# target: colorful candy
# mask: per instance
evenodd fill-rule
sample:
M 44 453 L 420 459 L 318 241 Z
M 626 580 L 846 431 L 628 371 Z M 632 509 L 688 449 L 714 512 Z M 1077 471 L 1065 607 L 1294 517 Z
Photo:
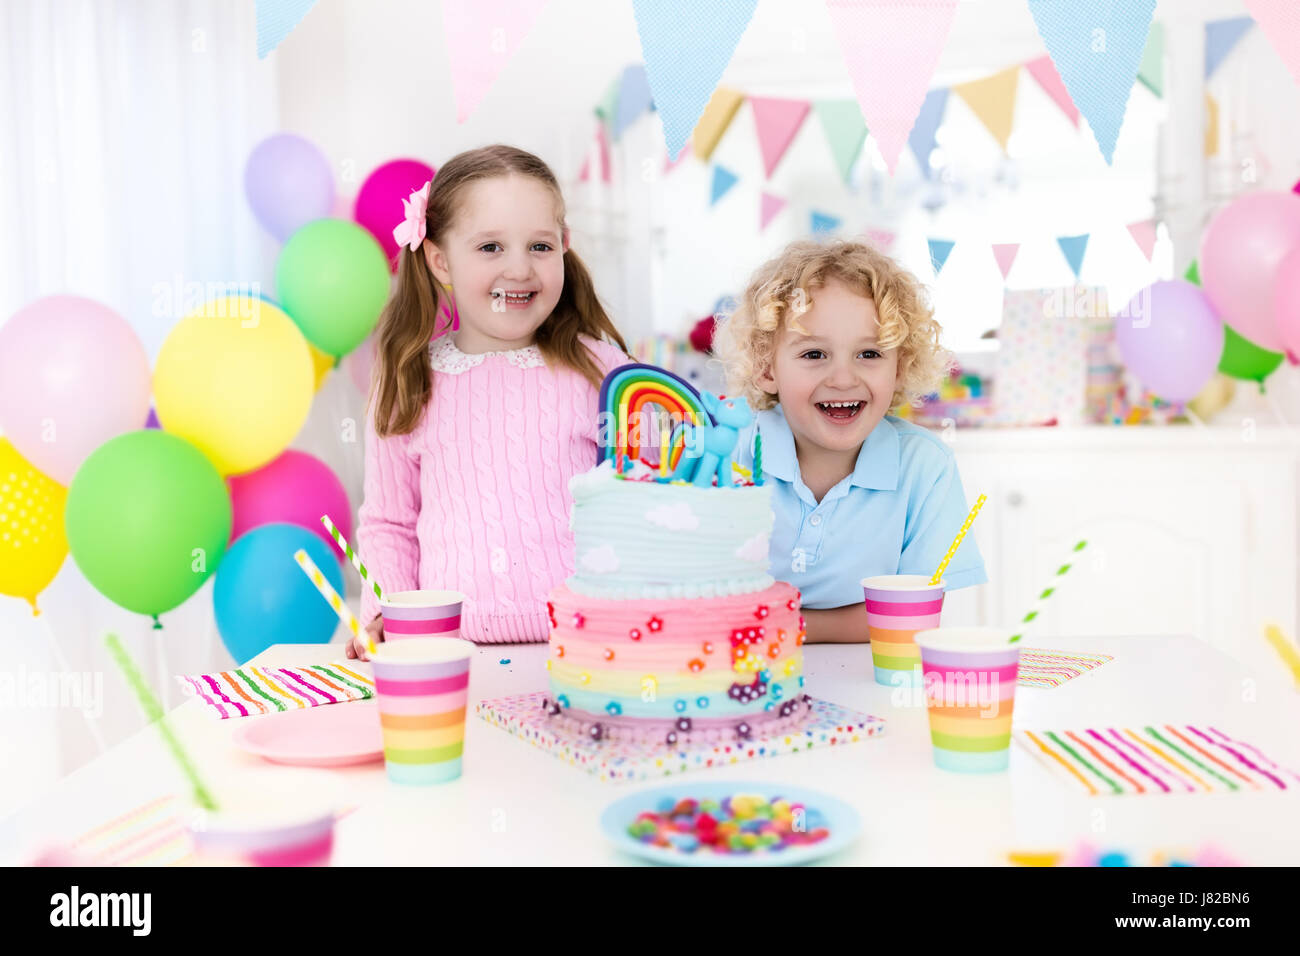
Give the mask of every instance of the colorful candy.
M 808 820 L 816 815 L 802 804 L 777 797 L 770 800 L 759 794 L 740 793 L 718 800 L 685 798 L 660 800 L 654 811 L 642 811 L 628 827 L 628 834 L 641 842 L 689 854 L 708 852 L 724 854 L 745 854 L 782 851 L 790 847 L 819 843 L 829 837 L 830 831 L 825 827 L 807 828 Z

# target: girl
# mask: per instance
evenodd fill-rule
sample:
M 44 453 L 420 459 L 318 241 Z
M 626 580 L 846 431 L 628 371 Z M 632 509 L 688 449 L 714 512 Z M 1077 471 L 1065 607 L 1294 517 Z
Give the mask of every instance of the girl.
M 460 153 L 441 167 L 433 181 L 405 202 L 407 218 L 393 233 L 402 244 L 396 290 L 380 319 L 371 410 L 367 415 L 364 501 L 359 510 L 358 544 L 376 578 L 386 590 L 453 589 L 465 593 L 460 636 L 480 642 L 546 641 L 548 634 L 547 593 L 573 571 L 573 542 L 569 527 L 569 479 L 596 463 L 598 387 L 606 371 L 628 361 L 625 343 L 598 300 L 589 273 L 570 247 L 563 200 L 554 173 L 538 157 L 513 147 L 496 145 Z M 363 589 L 362 620 L 375 639 L 383 639 L 378 602 L 370 589 Z M 359 639 L 348 650 L 349 656 L 365 656 Z
M 737 445 L 742 465 L 752 466 L 755 434 L 762 436 L 762 478 L 772 484 L 776 521 L 770 541 L 771 574 L 800 588 L 809 641 L 867 641 L 861 578 L 881 574 L 933 574 L 968 512 L 952 450 L 934 434 L 885 413 L 905 401 L 915 401 L 936 389 L 949 355 L 937 344 L 940 331 L 917 280 L 888 257 L 861 242 L 794 242 L 754 275 L 735 314 L 717 329 L 715 351 L 725 366 L 729 389 L 745 395 L 759 414 Z M 945 572 L 946 591 L 982 583 L 988 579 L 972 533 L 967 534 Z

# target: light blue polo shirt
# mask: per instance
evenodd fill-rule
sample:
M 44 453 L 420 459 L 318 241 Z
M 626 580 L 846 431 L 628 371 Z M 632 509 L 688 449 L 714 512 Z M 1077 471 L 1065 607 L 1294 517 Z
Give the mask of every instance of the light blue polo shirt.
M 830 489 L 819 504 L 801 479 L 793 435 L 779 405 L 755 415 L 755 423 L 739 436 L 737 458 L 743 467 L 752 468 L 755 431 L 762 435 L 763 482 L 772 485 L 775 523 L 770 542 L 770 574 L 799 588 L 805 608 L 833 608 L 863 601 L 862 577 L 886 574 L 933 574 L 969 512 L 953 452 L 942 440 L 927 430 L 887 414 L 864 441 L 853 472 Z M 986 583 L 987 575 L 971 527 L 945 571 L 946 591 Z

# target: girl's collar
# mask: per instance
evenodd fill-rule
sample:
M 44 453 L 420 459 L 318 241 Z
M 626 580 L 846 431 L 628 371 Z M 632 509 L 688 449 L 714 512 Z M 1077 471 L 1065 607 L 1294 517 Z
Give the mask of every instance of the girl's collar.
M 434 340 L 430 346 L 432 367 L 434 371 L 454 374 L 460 374 L 480 365 L 488 356 L 501 356 L 512 365 L 521 368 L 544 367 L 546 363 L 537 345 L 531 345 L 518 349 L 493 351 L 471 354 L 461 352 L 456 346 L 452 334 L 446 334 Z

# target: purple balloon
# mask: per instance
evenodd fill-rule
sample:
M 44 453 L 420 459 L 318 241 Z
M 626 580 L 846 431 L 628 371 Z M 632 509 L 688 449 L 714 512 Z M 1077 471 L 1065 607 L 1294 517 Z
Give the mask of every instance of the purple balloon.
M 282 242 L 309 222 L 330 216 L 334 210 L 335 190 L 332 170 L 327 159 L 314 144 L 294 134 L 278 134 L 265 139 L 254 148 L 245 167 L 245 191 L 255 217 L 266 230 Z
M 150 429 L 161 430 L 161 425 L 155 409 L 151 406 L 145 425 L 145 429 Z
M 1189 400 L 1197 395 L 1215 372 L 1223 350 L 1225 337 L 1224 324 L 1201 289 L 1186 280 L 1158 281 L 1138 293 L 1114 319 L 1117 344 L 1125 364 L 1144 386 L 1160 398 L 1173 402 Z

